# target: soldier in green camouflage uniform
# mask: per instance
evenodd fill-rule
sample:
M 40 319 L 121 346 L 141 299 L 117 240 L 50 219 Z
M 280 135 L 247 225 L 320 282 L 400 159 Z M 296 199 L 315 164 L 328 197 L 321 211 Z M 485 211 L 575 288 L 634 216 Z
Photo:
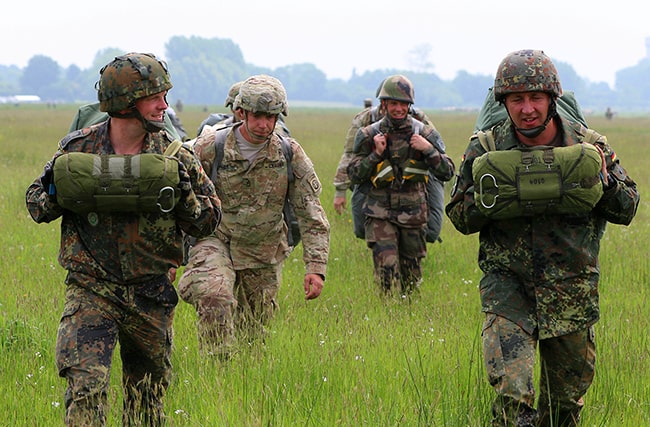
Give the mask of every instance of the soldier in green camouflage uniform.
M 402 292 L 410 292 L 418 288 L 422 278 L 421 261 L 426 255 L 426 227 L 428 212 L 425 180 L 429 179 L 429 170 L 440 181 L 450 181 L 455 169 L 452 161 L 444 152 L 444 145 L 441 137 L 434 127 L 422 123 L 408 114 L 411 105 L 414 101 L 414 92 L 412 84 L 405 76 L 395 75 L 385 79 L 379 94 L 382 109 L 387 115 L 379 121 L 358 130 L 354 144 L 354 156 L 349 165 L 348 173 L 353 184 L 370 186 L 363 209 L 366 218 L 365 227 L 365 240 L 372 251 L 375 275 L 383 290 L 388 291 L 396 287 Z
M 115 205 L 111 213 L 99 211 L 82 215 L 61 207 L 50 191 L 55 178 L 52 167 L 61 155 L 77 152 L 116 155 L 163 153 L 172 141 L 168 133 L 162 130 L 167 92 L 172 86 L 165 64 L 149 54 L 131 53 L 117 58 L 102 69 L 98 89 L 100 108 L 111 116 L 107 121 L 73 132 L 61 140 L 58 151 L 40 176 L 26 190 L 26 203 L 29 212 L 36 223 L 51 222 L 61 217 L 61 242 L 59 262 L 67 271 L 65 306 L 59 327 L 56 348 L 56 358 L 59 374 L 68 380 L 65 401 L 67 425 L 105 425 L 107 395 L 112 357 L 119 341 L 123 372 L 124 402 L 123 425 L 164 425 L 163 397 L 171 378 L 172 321 L 178 296 L 166 273 L 180 265 L 183 255 L 181 230 L 198 237 L 208 235 L 215 230 L 220 218 L 219 202 L 212 183 L 193 154 L 184 148 L 177 152 L 181 198 L 174 209 L 140 212 L 122 212 Z
M 354 187 L 351 183 L 347 170 L 350 162 L 354 156 L 353 150 L 355 137 L 359 129 L 369 125 L 383 118 L 385 113 L 381 108 L 381 104 L 377 106 L 372 106 L 372 99 L 363 101 L 366 106 L 364 109 L 355 115 L 347 132 L 343 152 L 338 165 L 333 182 L 335 189 L 334 204 L 334 208 L 338 215 L 342 214 L 346 207 L 347 203 L 346 191 L 353 191 Z M 409 114 L 416 119 L 424 123 L 434 127 L 433 123 L 421 109 L 411 106 Z M 363 231 L 364 223 L 359 224 L 354 223 L 355 235 L 359 236 L 363 236 Z M 383 84 L 383 80 L 377 89 L 376 96 L 378 97 Z
M 472 171 L 473 161 L 486 152 L 475 134 L 465 152 L 446 212 L 456 228 L 463 234 L 479 233 L 479 266 L 484 273 L 479 286 L 484 315 L 483 348 L 488 378 L 498 395 L 493 406 L 493 426 L 569 426 L 578 424 L 584 396 L 594 377 L 595 351 L 593 326 L 599 318 L 598 291 L 599 272 L 598 253 L 607 222 L 627 225 L 633 220 L 639 200 L 635 184 L 627 175 L 603 136 L 594 143 L 603 152 L 603 196 L 593 210 L 582 215 L 557 215 L 547 214 L 517 217 L 506 220 L 490 220 L 477 208 Z M 556 101 L 562 92 L 558 74 L 550 58 L 541 51 L 526 50 L 511 53 L 500 64 L 496 74 L 494 93 L 496 101 L 504 104 L 509 117 L 492 128 L 497 151 L 536 146 L 565 146 L 581 143 L 585 128 L 556 114 Z M 542 366 L 538 410 L 534 410 L 535 393 L 533 378 L 537 346 Z
M 228 358 L 237 339 L 246 342 L 250 338 L 256 338 L 278 307 L 277 295 L 280 285 L 283 262 L 292 250 L 287 241 L 287 227 L 283 219 L 283 207 L 287 191 L 299 222 L 306 273 L 303 282 L 306 300 L 320 296 L 325 276 L 329 249 L 329 224 L 319 200 L 321 185 L 312 163 L 297 141 L 288 137 L 293 153 L 291 164 L 295 178 L 289 182 L 287 159 L 283 153 L 280 138 L 274 131 L 279 114 L 287 115 L 287 102 L 285 89 L 279 80 L 265 75 L 256 75 L 248 78 L 242 85 L 234 103 L 244 119 L 227 130 L 222 161 L 215 176 L 215 134 L 203 132 L 197 139 L 195 150 L 205 170 L 212 175 L 223 209 L 223 219 L 215 235 L 197 241 L 190 250 L 189 262 L 179 282 L 179 292 L 183 300 L 193 305 L 197 311 L 199 341 L 203 354 L 213 354 L 222 358 Z

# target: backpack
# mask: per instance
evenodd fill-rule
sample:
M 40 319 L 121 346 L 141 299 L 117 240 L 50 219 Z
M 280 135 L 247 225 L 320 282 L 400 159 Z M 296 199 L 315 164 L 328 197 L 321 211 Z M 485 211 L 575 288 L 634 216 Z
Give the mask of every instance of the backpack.
M 288 190 L 287 192 L 283 207 L 283 217 L 288 230 L 287 235 L 288 246 L 295 247 L 301 242 L 301 235 L 296 215 L 290 201 Z M 228 131 L 231 127 L 218 129 L 215 133 L 215 160 L 212 169 L 211 178 L 216 184 L 217 172 L 223 160 L 225 142 Z M 287 169 L 288 181 L 290 184 L 295 180 L 295 176 L 293 172 L 292 165 L 293 152 L 290 141 L 282 135 L 276 134 L 280 139 L 283 153 L 287 162 Z
M 85 104 L 79 108 L 74 117 L 69 129 L 69 133 L 104 121 L 106 121 L 109 117 L 108 113 L 99 110 L 99 103 Z M 164 114 L 164 129 L 171 135 L 172 139 L 184 140 L 180 132 L 176 128 L 169 114 Z
M 428 214 L 425 237 L 427 242 L 432 243 L 437 241 L 442 242 L 440 235 L 443 218 L 444 196 L 444 184 L 440 181 L 429 171 L 429 175 L 425 185 L 428 209 Z M 368 193 L 371 187 L 371 183 L 367 182 L 362 184 L 357 184 L 353 187 L 351 199 L 351 208 L 352 212 L 354 233 L 357 238 L 365 239 L 365 215 L 363 212 L 363 207 Z M 413 133 L 419 133 L 425 125 L 421 122 L 414 119 L 412 122 L 412 129 Z M 377 121 L 370 125 L 371 133 L 370 137 L 374 136 L 379 130 L 379 122 Z

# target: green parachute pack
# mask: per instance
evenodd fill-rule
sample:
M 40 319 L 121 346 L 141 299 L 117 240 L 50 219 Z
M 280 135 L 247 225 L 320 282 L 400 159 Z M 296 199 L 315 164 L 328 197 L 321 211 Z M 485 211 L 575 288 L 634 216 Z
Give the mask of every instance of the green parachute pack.
M 54 164 L 53 172 L 57 203 L 62 207 L 76 213 L 84 214 L 92 212 L 108 213 L 113 212 L 150 212 L 159 211 L 164 213 L 172 211 L 180 199 L 178 160 L 174 156 L 181 147 L 181 141 L 175 140 L 163 154 L 146 153 L 137 155 L 116 155 L 73 152 L 58 156 Z
M 476 205 L 483 214 L 493 219 L 503 219 L 544 214 L 556 215 L 563 214 L 585 214 L 592 210 L 603 194 L 601 179 L 601 171 L 602 159 L 599 150 L 592 144 L 603 137 L 587 127 L 586 121 L 572 91 L 566 92 L 557 100 L 558 114 L 565 118 L 585 125 L 585 133 L 580 144 L 564 147 L 536 147 L 528 149 L 497 150 L 491 128 L 497 123 L 509 117 L 503 105 L 495 101 L 491 88 L 476 121 L 475 133 L 486 153 L 475 159 L 472 165 Z

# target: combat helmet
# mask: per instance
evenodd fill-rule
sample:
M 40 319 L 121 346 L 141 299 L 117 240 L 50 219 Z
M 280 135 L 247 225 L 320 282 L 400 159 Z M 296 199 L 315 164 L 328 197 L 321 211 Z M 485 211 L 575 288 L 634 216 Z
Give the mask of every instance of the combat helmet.
M 150 53 L 129 53 L 118 57 L 100 70 L 100 78 L 96 85 L 100 106 L 100 110 L 113 115 L 135 106 L 135 100 L 171 89 L 172 85 L 166 63 Z
M 537 91 L 549 93 L 554 98 L 559 98 L 562 94 L 562 90 L 557 70 L 550 58 L 542 50 L 520 50 L 508 54 L 502 61 L 497 70 L 493 90 L 496 102 L 502 102 L 506 95 L 512 93 Z
M 406 102 L 413 104 L 414 102 L 414 90 L 413 85 L 407 77 L 403 75 L 395 75 L 387 77 L 383 82 L 380 89 L 378 92 L 378 98 L 381 100 L 388 99 Z
M 226 107 L 230 107 L 234 109 L 235 109 L 234 105 L 235 99 L 239 92 L 240 88 L 244 81 L 240 81 L 235 83 L 230 87 L 227 97 L 226 97 L 224 106 Z
M 283 85 L 278 79 L 268 75 L 261 74 L 249 77 L 243 82 L 235 99 L 234 107 L 243 109 L 255 113 L 262 113 L 274 115 L 284 114 L 286 117 L 288 113 L 288 105 L 286 91 Z

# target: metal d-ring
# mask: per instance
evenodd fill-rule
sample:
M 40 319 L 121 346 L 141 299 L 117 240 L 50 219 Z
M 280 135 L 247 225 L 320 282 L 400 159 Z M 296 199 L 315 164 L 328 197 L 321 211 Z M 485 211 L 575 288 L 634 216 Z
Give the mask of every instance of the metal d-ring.
M 495 206 L 498 196 L 499 198 L 499 194 L 494 195 L 494 200 L 492 204 L 488 205 L 485 204 L 483 200 L 483 179 L 486 177 L 492 178 L 493 184 L 494 184 L 494 188 L 498 189 L 498 185 L 496 179 L 492 174 L 487 173 L 483 175 L 482 175 L 479 180 L 479 197 L 481 205 L 483 206 L 487 209 L 493 208 Z

